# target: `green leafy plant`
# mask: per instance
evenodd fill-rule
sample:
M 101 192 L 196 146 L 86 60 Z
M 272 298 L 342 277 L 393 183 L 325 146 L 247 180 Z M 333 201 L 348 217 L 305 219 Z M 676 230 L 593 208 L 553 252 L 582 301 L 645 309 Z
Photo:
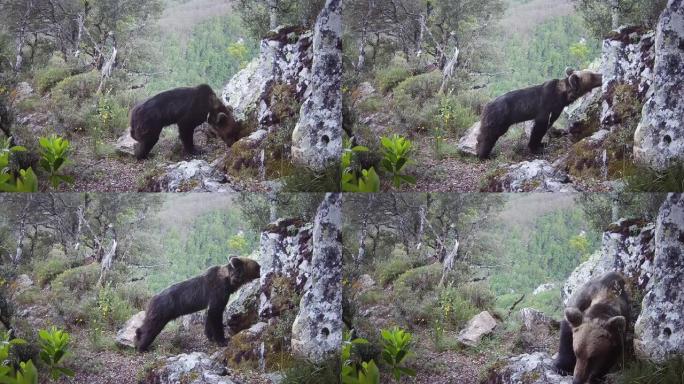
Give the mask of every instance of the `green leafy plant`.
M 16 176 L 11 171 L 9 166 L 11 155 L 20 152 L 25 152 L 27 148 L 20 146 L 11 146 L 11 138 L 0 139 L 0 192 L 36 192 L 38 189 L 38 182 L 37 177 L 31 167 L 20 170 Z
M 383 329 L 381 333 L 383 345 L 382 357 L 384 361 L 391 368 L 392 374 L 396 381 L 400 381 L 402 376 L 415 376 L 416 373 L 413 369 L 403 366 L 405 359 L 411 355 L 410 346 L 412 339 L 412 334 L 397 327 L 390 329 Z
M 367 147 L 361 146 L 351 146 L 351 142 L 345 138 L 344 148 L 341 159 L 341 169 L 342 173 L 341 182 L 342 192 L 359 192 L 368 193 L 379 192 L 380 188 L 380 179 L 374 168 L 364 169 L 355 169 L 354 164 L 354 159 L 356 154 L 369 151 Z
M 41 156 L 40 165 L 49 175 L 49 179 L 53 187 L 56 188 L 63 182 L 71 184 L 73 181 L 73 177 L 66 175 L 60 174 L 59 171 L 64 165 L 68 164 L 68 158 L 67 158 L 70 148 L 70 142 L 67 140 L 55 135 L 48 137 L 40 137 L 39 142 L 41 149 Z
M 410 140 L 395 134 L 391 137 L 382 137 L 381 142 L 383 149 L 383 158 L 381 161 L 383 168 L 392 175 L 393 183 L 394 187 L 398 188 L 404 183 L 415 184 L 416 180 L 413 176 L 402 174 L 402 172 L 405 166 L 410 163 L 409 153 L 412 148 L 412 144 Z
M 48 330 L 40 330 L 39 334 L 41 350 L 39 354 L 40 358 L 49 367 L 51 379 L 55 380 L 63 376 L 73 377 L 75 373 L 71 370 L 61 365 L 62 361 L 70 354 L 69 349 L 70 336 L 66 331 L 59 330 L 54 326 Z
M 351 357 L 354 345 L 369 344 L 366 339 L 360 338 L 351 339 L 351 332 L 345 332 L 342 346 L 341 357 L 342 367 L 340 376 L 342 384 L 380 384 L 380 375 L 378 367 L 373 360 L 366 362 L 356 363 Z
M 30 359 L 28 362 L 20 362 L 18 370 L 15 370 L 13 366 L 9 363 L 9 351 L 12 346 L 27 344 L 23 339 L 11 338 L 8 332 L 2 332 L 0 335 L 0 384 L 38 384 L 38 374 L 36 368 Z

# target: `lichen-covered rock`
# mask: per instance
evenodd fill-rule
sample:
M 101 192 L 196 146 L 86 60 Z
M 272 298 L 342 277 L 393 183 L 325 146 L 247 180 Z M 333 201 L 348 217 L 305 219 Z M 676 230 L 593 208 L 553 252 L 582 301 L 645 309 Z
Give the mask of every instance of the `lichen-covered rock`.
M 526 161 L 514 164 L 502 166 L 490 180 L 486 189 L 489 192 L 576 192 L 575 188 L 573 187 L 567 174 L 563 171 L 556 168 L 546 160 L 537 159 L 532 161 Z
M 652 96 L 645 103 L 642 113 L 642 119 L 635 134 L 634 154 L 636 159 L 648 165 L 655 170 L 664 170 L 673 164 L 684 162 L 684 49 L 682 41 L 684 41 L 684 0 L 670 0 L 666 8 L 661 15 L 657 26 L 653 92 Z
M 601 110 L 601 105 L 602 93 L 601 88 L 595 88 L 591 93 L 577 100 L 566 108 L 563 112 L 567 121 L 567 131 L 575 142 L 591 135 L 598 130 Z
M 152 178 L 145 189 L 146 191 L 157 192 L 236 192 L 227 182 L 226 175 L 220 172 L 212 165 L 211 165 L 204 160 L 196 159 L 185 161 L 168 165 L 164 167 L 161 175 Z
M 237 384 L 237 382 L 226 376 L 226 369 L 205 353 L 199 352 L 187 353 L 161 359 L 155 363 L 155 368 L 148 371 L 143 382 L 153 384 Z
M 635 350 L 638 356 L 661 362 L 675 354 L 680 355 L 684 354 L 684 194 L 670 194 L 660 209 L 655 230 L 655 257 L 653 261 L 653 276 L 649 281 L 646 293 L 643 300 L 641 313 L 635 325 Z
M 300 294 L 306 289 L 311 273 L 311 264 L 313 248 L 312 237 L 312 224 L 295 219 L 280 219 L 268 225 L 261 235 L 259 252 L 262 259 L 261 265 L 260 292 L 258 315 L 259 319 L 266 321 L 281 314 L 281 312 L 297 304 L 292 302 L 292 294 Z
M 648 31 L 641 27 L 629 26 L 613 31 L 603 43 L 600 71 L 603 75 L 602 93 L 603 99 L 600 120 L 600 128 L 609 130 L 624 129 L 621 125 L 624 116 L 620 113 L 619 102 L 616 93 L 616 88 L 628 86 L 632 89 L 637 99 L 642 102 L 649 96 L 653 80 L 654 48 L 654 31 Z
M 570 275 L 566 281 L 561 293 L 564 304 L 576 289 L 580 287 L 592 278 L 596 278 L 610 271 L 616 271 L 621 273 L 633 284 L 633 288 L 638 290 L 643 291 L 651 278 L 653 271 L 653 262 L 655 245 L 654 236 L 654 225 L 640 220 L 630 220 L 622 219 L 610 225 L 607 231 L 603 233 L 601 249 L 590 256 L 589 260 L 579 265 Z
M 499 363 L 504 365 L 500 368 L 495 368 L 488 378 L 485 382 L 487 384 L 572 384 L 573 381 L 572 376 L 562 376 L 556 373 L 553 369 L 553 358 L 543 351 L 530 354 L 523 354 L 509 358 Z
M 260 281 L 253 281 L 242 287 L 238 292 L 236 296 L 233 300 L 229 302 L 224 312 L 224 317 L 227 326 L 233 334 L 248 328 L 258 320 L 258 312 L 260 289 Z
M 471 318 L 464 329 L 459 332 L 457 339 L 460 343 L 473 347 L 477 346 L 482 338 L 483 337 L 493 332 L 497 325 L 497 321 L 493 317 L 488 311 L 484 311 Z
M 328 193 L 319 207 L 316 216 L 313 233 L 313 253 L 310 283 L 300 302 L 299 312 L 292 326 L 292 335 L 291 344 L 293 353 L 316 362 L 321 362 L 338 353 L 341 346 L 343 326 L 342 317 L 342 234 L 341 230 L 342 224 L 341 195 L 336 193 Z
M 302 105 L 298 122 L 292 135 L 292 157 L 295 162 L 306 166 L 314 170 L 321 171 L 325 169 L 333 163 L 338 163 L 342 153 L 342 99 L 341 90 L 342 68 L 342 19 L 341 14 L 342 0 L 327 0 L 317 19 L 314 37 L 314 47 L 311 84 L 312 92 Z
M 134 340 L 136 334 L 136 330 L 142 325 L 145 317 L 145 311 L 140 311 L 129 319 L 119 331 L 118 329 L 115 339 L 116 344 L 120 346 L 133 348 L 135 347 Z
M 255 119 L 257 129 L 263 129 L 267 130 L 274 124 L 274 113 L 271 108 L 272 103 L 271 94 L 276 84 L 288 84 L 293 86 L 299 101 L 303 100 L 310 95 L 312 52 L 312 32 L 293 26 L 280 26 L 268 34 L 260 43 L 260 51 L 258 56 L 245 68 L 233 76 L 223 89 L 222 94 L 223 102 L 231 106 L 238 120 L 244 122 L 251 119 Z

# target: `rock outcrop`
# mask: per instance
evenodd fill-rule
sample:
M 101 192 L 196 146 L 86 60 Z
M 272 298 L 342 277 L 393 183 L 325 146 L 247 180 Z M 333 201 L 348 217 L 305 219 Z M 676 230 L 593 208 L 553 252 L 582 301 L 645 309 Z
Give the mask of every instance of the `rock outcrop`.
M 314 38 L 311 96 L 304 102 L 301 108 L 299 119 L 292 136 L 292 156 L 293 160 L 314 170 L 321 171 L 327 168 L 332 163 L 338 163 L 342 153 L 342 96 L 341 91 L 342 69 L 342 0 L 327 0 L 317 19 Z
M 320 205 L 316 216 L 313 233 L 313 253 L 310 284 L 300 302 L 299 312 L 292 326 L 292 337 L 291 344 L 293 353 L 319 363 L 340 351 L 343 327 L 342 318 L 342 211 L 341 194 L 328 193 Z
M 493 317 L 488 311 L 483 311 L 469 320 L 465 328 L 459 332 L 457 339 L 462 344 L 472 347 L 477 346 L 482 338 L 483 337 L 493 332 L 497 325 L 497 321 Z
M 653 262 L 655 245 L 654 232 L 655 226 L 642 220 L 630 220 L 622 219 L 610 225 L 607 231 L 603 233 L 601 249 L 594 253 L 590 258 L 575 269 L 568 278 L 562 290 L 561 295 L 565 304 L 574 291 L 592 278 L 596 278 L 610 271 L 619 271 L 633 283 L 633 288 L 643 292 L 653 273 Z
M 147 372 L 144 382 L 148 383 L 163 384 L 237 384 L 237 382 L 232 380 L 226 376 L 226 369 L 215 361 L 213 358 L 202 352 L 194 352 L 189 354 L 182 354 L 162 359 L 154 363 L 156 367 Z
M 562 376 L 556 373 L 553 369 L 553 360 L 548 353 L 540 352 L 530 354 L 524 354 L 512 357 L 502 362 L 503 367 L 494 370 L 490 375 L 486 382 L 488 384 L 518 384 L 522 383 L 527 384 L 573 384 L 572 376 Z
M 655 41 L 656 48 L 653 87 L 653 93 L 644 106 L 642 113 L 642 119 L 635 134 L 634 154 L 637 161 L 643 162 L 652 168 L 661 171 L 666 169 L 673 164 L 684 162 L 684 127 L 682 123 L 684 119 L 684 50 L 682 41 L 684 41 L 684 0 L 670 0 L 659 20 Z
M 673 354 L 684 355 L 684 195 L 678 194 L 670 194 L 660 209 L 655 230 L 655 256 L 653 262 L 653 275 L 647 286 L 647 292 L 643 298 L 641 313 L 636 323 L 635 330 L 635 350 L 638 356 L 661 362 Z
M 570 183 L 570 179 L 566 173 L 558 169 L 547 161 L 538 159 L 509 165 L 505 165 L 496 171 L 496 174 L 491 177 L 485 190 L 488 192 L 576 192 L 575 188 Z
M 166 165 L 160 175 L 152 178 L 148 182 L 147 191 L 156 192 L 236 192 L 228 182 L 226 175 L 204 160 L 196 159 L 192 160 Z

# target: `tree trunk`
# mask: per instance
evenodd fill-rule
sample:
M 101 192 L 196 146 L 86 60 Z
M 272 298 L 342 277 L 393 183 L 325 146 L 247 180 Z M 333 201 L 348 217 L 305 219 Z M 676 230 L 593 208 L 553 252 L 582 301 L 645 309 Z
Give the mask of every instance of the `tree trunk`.
M 270 0 L 268 1 L 269 11 L 269 26 L 270 30 L 271 30 L 275 29 L 278 25 L 278 17 L 277 13 L 278 7 L 278 0 Z
M 362 220 L 359 238 L 359 245 L 358 252 L 356 260 L 357 265 L 361 264 L 365 258 L 366 248 L 366 240 L 368 236 L 368 223 L 369 213 L 372 208 L 372 206 L 374 199 L 374 195 L 369 195 L 367 204 L 362 214 Z
M 20 212 L 19 225 L 19 231 L 18 235 L 16 252 L 14 257 L 12 261 L 14 265 L 18 265 L 21 261 L 23 254 L 23 243 L 26 236 L 26 222 L 28 214 L 28 210 L 30 206 L 32 198 L 30 195 L 28 195 L 25 206 Z
M 443 271 L 442 276 L 440 280 L 439 287 L 443 286 L 445 280 L 448 274 L 453 270 L 458 253 L 460 243 L 456 237 L 454 240 L 454 245 L 451 251 L 447 255 L 444 260 L 443 265 Z
M 438 94 L 444 94 L 446 90 L 446 87 L 449 81 L 453 76 L 455 68 L 458 62 L 459 54 L 460 52 L 457 46 L 454 46 L 454 52 L 450 60 L 446 64 L 443 70 L 443 80 Z
M 101 264 L 101 271 L 98 283 L 99 286 L 103 286 L 106 276 L 113 264 L 114 257 L 116 253 L 117 249 L 117 243 L 116 239 L 112 239 L 112 244 L 110 250 L 106 253 L 102 259 Z
M 620 18 L 619 11 L 620 1 L 618 0 L 610 0 L 611 9 L 612 21 L 612 29 L 614 30 L 620 27 Z

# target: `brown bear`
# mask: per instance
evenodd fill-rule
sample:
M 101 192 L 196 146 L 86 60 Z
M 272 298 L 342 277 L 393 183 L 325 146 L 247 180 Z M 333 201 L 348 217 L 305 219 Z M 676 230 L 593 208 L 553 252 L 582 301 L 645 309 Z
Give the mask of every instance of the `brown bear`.
M 214 133 L 219 136 L 229 147 L 240 138 L 241 125 L 236 121 L 231 109 L 225 106 L 208 85 L 204 84 L 195 87 L 177 88 L 160 93 L 133 107 L 130 119 L 131 135 L 138 143 L 135 152 L 137 159 L 145 159 L 158 140 L 163 128 L 172 124 L 177 124 L 181 141 L 185 152 L 191 155 L 200 152 L 194 147 L 193 138 L 195 128 L 206 121 L 210 124 Z
M 210 267 L 204 274 L 170 286 L 152 298 L 148 305 L 143 325 L 136 330 L 135 343 L 136 349 L 140 352 L 146 351 L 150 345 L 168 322 L 176 318 L 208 308 L 205 325 L 205 335 L 211 341 L 222 345 L 226 342 L 223 325 L 223 313 L 230 295 L 239 289 L 243 284 L 260 277 L 260 266 L 256 261 L 246 258 L 232 257 L 227 265 Z
M 557 120 L 564 108 L 593 89 L 602 85 L 602 75 L 588 70 L 578 71 L 568 68 L 566 71 L 567 77 L 563 79 L 556 79 L 548 81 L 543 84 L 523 89 L 512 91 L 496 98 L 484 107 L 481 117 L 481 126 L 477 141 L 477 154 L 480 159 L 488 158 L 497 140 L 506 133 L 511 125 L 530 120 L 535 120 L 528 146 L 532 152 L 538 152 L 542 146 L 542 139 L 548 130 Z
M 561 322 L 560 341 L 558 355 L 554 363 L 556 370 L 563 375 L 573 374 L 573 384 L 597 383 L 601 381 L 622 354 L 625 343 L 626 328 L 629 321 L 629 298 L 625 289 L 625 282 L 622 276 L 616 272 L 610 272 L 597 279 L 589 281 L 571 297 L 565 310 L 565 319 Z

